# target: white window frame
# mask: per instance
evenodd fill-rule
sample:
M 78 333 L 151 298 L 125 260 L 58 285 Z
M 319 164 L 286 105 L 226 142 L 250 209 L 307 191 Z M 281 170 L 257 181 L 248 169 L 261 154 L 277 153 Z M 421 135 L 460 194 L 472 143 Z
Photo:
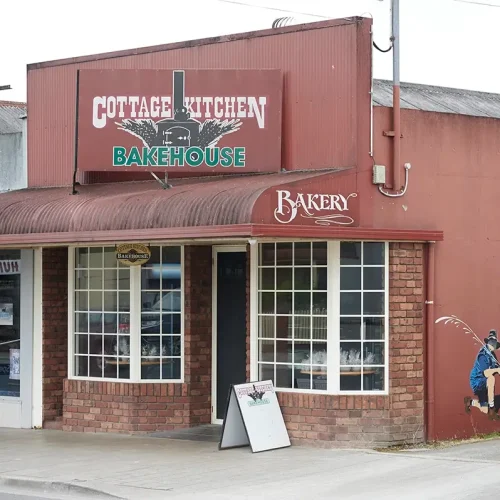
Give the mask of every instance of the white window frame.
M 114 246 L 106 243 L 87 245 L 68 246 L 68 379 L 87 381 L 122 383 L 161 384 L 184 384 L 185 374 L 185 259 L 184 245 L 178 244 L 174 245 L 160 242 L 151 245 L 163 247 L 171 246 L 180 247 L 181 259 L 181 299 L 182 309 L 180 314 L 181 318 L 181 371 L 179 379 L 141 379 L 141 266 L 130 266 L 130 379 L 97 377 L 85 377 L 75 375 L 75 265 L 76 249 L 84 247 L 110 247 Z
M 340 391 L 340 266 L 340 246 L 341 242 L 359 241 L 364 244 L 374 240 L 350 240 L 339 240 L 327 241 L 327 263 L 328 273 L 327 296 L 328 305 L 327 324 L 327 390 L 284 388 L 275 387 L 277 392 L 348 396 L 371 395 L 385 396 L 389 394 L 389 350 L 390 346 L 389 303 L 389 242 L 376 242 L 384 244 L 384 285 L 385 301 L 384 322 L 385 326 L 384 345 L 384 391 L 372 390 L 346 391 Z M 259 376 L 258 367 L 258 314 L 259 244 L 264 243 L 293 243 L 303 241 L 313 242 L 324 241 L 315 239 L 307 240 L 290 240 L 258 240 L 250 245 L 250 350 L 250 380 L 258 380 Z

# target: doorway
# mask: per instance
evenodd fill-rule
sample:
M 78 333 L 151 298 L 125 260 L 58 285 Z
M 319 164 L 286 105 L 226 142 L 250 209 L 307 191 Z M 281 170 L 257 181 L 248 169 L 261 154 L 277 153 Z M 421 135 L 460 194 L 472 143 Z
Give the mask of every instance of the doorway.
M 212 405 L 212 423 L 221 423 L 224 416 L 230 384 L 246 383 L 247 292 L 247 255 L 245 246 L 237 247 L 214 247 L 213 272 L 213 304 Z

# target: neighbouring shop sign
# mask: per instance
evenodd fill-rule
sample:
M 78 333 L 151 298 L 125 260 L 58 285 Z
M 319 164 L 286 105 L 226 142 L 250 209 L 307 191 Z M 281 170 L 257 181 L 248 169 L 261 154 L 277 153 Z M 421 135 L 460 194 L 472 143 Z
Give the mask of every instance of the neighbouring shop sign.
M 281 164 L 281 131 L 282 75 L 280 70 L 79 70 L 78 107 L 77 133 L 78 147 L 77 168 L 83 171 L 125 171 L 166 170 L 170 172 L 197 173 L 238 173 L 279 171 Z
M 272 381 L 268 380 L 230 386 L 228 398 L 219 448 L 219 450 L 250 445 L 253 453 L 291 446 L 290 441 Z
M 117 246 L 116 247 L 116 254 L 117 260 L 121 262 L 122 264 L 130 266 L 135 265 L 142 265 L 148 262 L 151 256 L 151 251 L 149 247 L 145 245 L 141 244 L 122 244 Z
M 274 217 L 276 221 L 282 224 L 301 223 L 307 222 L 322 226 L 339 225 L 354 225 L 356 221 L 355 209 L 354 203 L 358 193 L 340 194 L 326 194 L 320 193 L 298 192 L 293 193 L 287 190 L 276 190 L 276 207 L 274 210 Z
M 19 260 L 0 260 L 0 275 L 16 274 L 20 274 L 21 272 L 21 261 Z

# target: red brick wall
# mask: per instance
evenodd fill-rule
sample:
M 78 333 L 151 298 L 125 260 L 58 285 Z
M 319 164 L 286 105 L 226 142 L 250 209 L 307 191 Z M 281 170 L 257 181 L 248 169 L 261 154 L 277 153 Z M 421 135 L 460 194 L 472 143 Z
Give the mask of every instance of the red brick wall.
M 389 358 L 389 396 L 337 396 L 279 393 L 279 399 L 290 436 L 293 442 L 328 447 L 338 446 L 359 447 L 371 447 L 391 445 L 407 442 L 421 442 L 423 438 L 424 415 L 423 348 L 424 334 L 423 311 L 423 244 L 394 243 L 390 245 L 389 266 L 390 309 Z
M 68 248 L 44 248 L 42 255 L 43 260 L 42 289 L 42 350 L 43 424 L 60 419 L 63 413 L 63 382 L 67 374 L 67 334 L 68 328 L 67 317 L 68 271 L 67 267 L 68 259 Z
M 64 380 L 64 410 L 63 429 L 70 431 L 101 432 L 150 432 L 210 423 L 211 419 L 211 340 L 212 320 L 211 314 L 212 302 L 212 250 L 210 246 L 185 247 L 184 287 L 185 293 L 184 326 L 185 378 L 183 384 L 139 383 L 117 383 Z

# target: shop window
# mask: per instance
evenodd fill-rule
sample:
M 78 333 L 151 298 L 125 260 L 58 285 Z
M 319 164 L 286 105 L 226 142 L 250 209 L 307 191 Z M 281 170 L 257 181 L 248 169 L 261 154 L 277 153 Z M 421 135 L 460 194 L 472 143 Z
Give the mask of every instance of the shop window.
M 20 381 L 21 323 L 21 252 L 17 250 L 0 250 L 0 397 L 20 397 Z
M 385 391 L 386 341 L 386 321 L 385 244 L 377 242 L 341 242 L 340 247 L 340 316 L 339 320 L 340 340 L 340 376 L 339 381 L 340 391 Z
M 87 247 L 74 249 L 74 325 L 73 348 L 74 357 L 73 376 L 85 378 L 133 381 L 148 380 L 182 381 L 182 312 L 183 308 L 182 289 L 182 247 L 154 246 L 151 250 L 151 259 L 143 266 L 126 266 L 117 261 L 114 247 Z
M 324 391 L 332 392 L 384 391 L 386 356 L 385 336 L 386 316 L 386 243 L 336 242 L 292 242 L 288 243 L 264 243 L 259 245 L 258 269 L 257 368 L 259 380 L 272 379 L 277 388 L 283 390 Z

